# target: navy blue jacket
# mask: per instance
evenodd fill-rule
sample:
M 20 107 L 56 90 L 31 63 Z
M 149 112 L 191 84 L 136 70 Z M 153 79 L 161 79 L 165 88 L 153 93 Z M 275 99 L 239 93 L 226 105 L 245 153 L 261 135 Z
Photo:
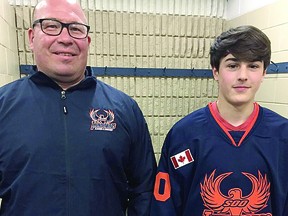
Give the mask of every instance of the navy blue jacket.
M 256 120 L 251 124 L 247 134 L 231 134 L 230 138 L 216 120 L 207 106 L 188 115 L 173 126 L 166 138 L 163 148 L 155 184 L 154 196 L 152 203 L 151 216 L 214 216 L 218 215 L 233 216 L 255 215 L 268 216 L 288 216 L 288 120 L 265 108 L 259 106 L 259 113 Z M 237 139 L 243 135 L 245 140 L 239 145 L 233 145 L 231 138 Z
M 153 187 L 156 165 L 150 137 L 145 120 L 136 102 L 125 94 L 98 80 L 94 77 L 88 76 L 79 84 L 64 91 L 54 82 L 43 73 L 38 72 L 31 76 L 23 78 L 5 86 L 0 89 L 0 196 L 2 200 L 0 215 L 19 216 L 116 216 L 125 215 L 126 210 L 130 216 L 148 215 Z

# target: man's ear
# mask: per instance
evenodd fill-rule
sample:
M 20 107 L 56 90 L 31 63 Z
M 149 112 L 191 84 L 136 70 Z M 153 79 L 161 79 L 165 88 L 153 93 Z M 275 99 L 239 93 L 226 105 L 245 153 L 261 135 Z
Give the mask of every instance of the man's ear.
M 263 74 L 261 82 L 263 82 L 264 79 L 267 73 L 267 69 L 263 71 Z
M 219 71 L 214 67 L 212 69 L 213 76 L 216 81 L 218 81 L 219 77 L 218 79 L 219 75 Z
M 34 39 L 34 30 L 31 28 L 29 28 L 28 31 L 28 36 L 30 49 L 33 51 L 34 47 L 33 43 Z
M 91 42 L 91 37 L 89 35 L 87 36 L 88 40 L 88 41 L 89 46 Z

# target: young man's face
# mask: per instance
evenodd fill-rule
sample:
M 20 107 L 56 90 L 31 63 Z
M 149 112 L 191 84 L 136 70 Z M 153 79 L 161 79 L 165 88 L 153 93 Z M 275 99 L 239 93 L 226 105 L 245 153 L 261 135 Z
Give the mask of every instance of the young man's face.
M 219 72 L 216 68 L 213 68 L 213 74 L 214 78 L 218 81 L 219 87 L 219 95 L 218 99 L 223 101 L 234 106 L 240 106 L 254 102 L 255 95 L 261 84 L 266 73 L 264 69 L 264 65 L 263 61 L 247 62 L 240 61 L 231 54 L 229 54 L 225 57 L 220 60 Z

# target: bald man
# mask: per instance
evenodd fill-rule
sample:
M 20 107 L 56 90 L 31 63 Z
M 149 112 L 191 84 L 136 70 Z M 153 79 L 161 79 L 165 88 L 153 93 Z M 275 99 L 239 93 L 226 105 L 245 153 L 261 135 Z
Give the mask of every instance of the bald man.
M 91 69 L 87 66 L 88 51 L 91 40 L 89 36 L 89 28 L 86 17 L 78 3 L 72 0 L 43 0 L 35 7 L 33 25 L 28 31 L 30 46 L 34 54 L 36 64 L 33 69 L 33 75 L 20 79 L 0 88 L 0 197 L 2 201 L 0 215 L 19 216 L 110 216 L 127 215 L 132 216 L 148 215 L 156 167 L 156 163 L 149 133 L 144 117 L 136 102 L 127 95 L 100 81 L 91 75 Z
M 64 89 L 66 89 L 78 83 L 84 79 L 84 72 L 87 64 L 88 50 L 91 39 L 88 34 L 89 30 L 89 26 L 87 26 L 87 20 L 80 6 L 76 2 L 75 0 L 66 1 L 52 0 L 47 1 L 41 1 L 36 7 L 34 13 L 34 20 L 33 27 L 28 30 L 30 46 L 34 54 L 37 68 L 51 78 Z M 71 25 L 67 28 L 63 28 L 60 22 L 67 23 L 73 23 L 78 24 L 75 29 L 75 25 Z M 81 33 L 81 38 L 73 38 L 73 34 L 77 34 Z M 55 31 L 55 37 L 53 34 Z

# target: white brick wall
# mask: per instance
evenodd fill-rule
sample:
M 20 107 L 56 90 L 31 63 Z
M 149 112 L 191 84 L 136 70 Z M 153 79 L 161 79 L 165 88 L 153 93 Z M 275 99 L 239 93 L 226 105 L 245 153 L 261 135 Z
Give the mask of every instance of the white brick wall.
M 0 0 L 0 27 L 1 31 L 0 38 L 0 86 L 19 78 L 19 66 L 17 44 L 16 31 L 14 17 L 14 11 L 13 9 L 6 0 Z
M 125 92 L 136 100 L 141 108 L 147 121 L 152 138 L 154 148 L 157 158 L 159 157 L 162 145 L 165 137 L 168 131 L 175 122 L 194 110 L 207 105 L 207 103 L 216 99 L 218 93 L 217 82 L 212 79 L 178 78 L 154 78 L 138 77 L 134 78 L 120 77 L 98 77 L 98 78 L 111 85 Z

